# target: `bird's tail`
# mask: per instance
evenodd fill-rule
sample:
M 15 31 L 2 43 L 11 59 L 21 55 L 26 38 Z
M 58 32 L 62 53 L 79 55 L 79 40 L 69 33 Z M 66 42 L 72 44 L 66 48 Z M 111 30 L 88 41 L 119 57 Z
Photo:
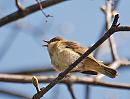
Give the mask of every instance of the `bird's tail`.
M 111 78 L 115 78 L 117 74 L 116 70 L 115 70 L 111 68 L 106 66 L 107 65 L 101 64 L 100 67 L 99 65 L 97 69 L 96 67 L 96 71 L 107 76 Z
M 83 61 L 83 64 L 86 64 L 82 66 L 79 66 L 78 70 L 82 71 L 80 72 L 88 71 L 92 71 L 100 73 L 105 75 L 111 78 L 115 78 L 117 74 L 116 70 L 113 69 L 103 64 L 102 62 L 98 61 L 92 57 L 87 57 L 85 61 Z

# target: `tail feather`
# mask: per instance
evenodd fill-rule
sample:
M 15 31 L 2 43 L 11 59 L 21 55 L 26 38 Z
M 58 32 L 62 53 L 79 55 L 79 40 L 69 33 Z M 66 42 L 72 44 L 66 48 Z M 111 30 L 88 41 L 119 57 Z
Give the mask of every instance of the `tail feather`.
M 86 61 L 83 61 L 84 66 L 83 64 L 83 66 L 79 66 L 78 70 L 83 71 L 94 71 L 105 75 L 111 78 L 115 78 L 117 74 L 116 70 L 113 69 L 105 65 L 101 62 L 96 60 L 96 59 L 92 57 L 88 57 L 84 60 Z
M 113 69 L 104 65 L 100 65 L 102 66 L 98 66 L 100 67 L 98 68 L 97 69 L 98 72 L 103 74 L 111 78 L 115 78 L 117 74 L 116 70 Z

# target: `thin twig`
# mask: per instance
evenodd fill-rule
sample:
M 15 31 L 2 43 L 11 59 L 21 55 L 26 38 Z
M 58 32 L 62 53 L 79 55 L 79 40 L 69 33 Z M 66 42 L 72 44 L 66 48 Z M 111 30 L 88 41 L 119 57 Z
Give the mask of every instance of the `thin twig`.
M 32 77 L 34 76 L 30 75 L 25 75 L 11 74 L 0 74 L 0 81 L 3 82 L 7 82 L 22 83 L 32 83 Z M 123 60 L 118 60 L 114 62 L 110 65 L 113 69 L 117 68 L 118 65 L 130 65 L 130 61 L 126 60 L 121 59 Z M 55 76 L 37 76 L 37 77 L 40 83 L 41 82 L 48 83 L 55 79 Z M 76 82 L 76 78 L 70 76 L 71 78 L 71 80 L 73 79 L 73 81 L 71 81 L 72 82 L 70 83 Z M 90 80 L 87 76 L 85 79 L 87 80 L 88 78 Z M 77 76 L 77 80 L 80 80 L 78 78 Z M 69 83 L 70 81 L 70 79 L 68 79 Z M 99 75 L 98 77 L 100 78 Z M 95 81 L 95 78 L 94 79 Z
M 130 30 L 130 26 L 119 26 L 116 31 L 129 31 Z
M 106 29 L 107 31 L 110 27 L 112 16 L 112 0 L 108 0 L 107 2 L 106 0 L 106 6 L 105 13 L 104 13 L 106 17 Z M 115 60 L 119 59 L 117 52 L 116 45 L 115 41 L 113 36 L 112 36 L 108 39 L 109 41 L 110 49 L 111 51 L 112 59 Z
M 67 69 L 59 74 L 57 78 L 52 81 L 51 83 L 38 93 L 33 96 L 33 99 L 39 99 L 53 87 L 63 79 L 66 75 L 67 74 L 76 66 L 86 57 L 92 52 L 106 40 L 114 33 L 115 33 L 116 29 L 118 28 L 119 24 L 117 24 L 119 17 L 119 15 L 117 14 L 114 19 L 113 23 L 111 27 L 104 35 L 101 39 L 100 39 L 91 47 L 79 58 L 73 63 L 70 65 L 69 65 Z
M 120 0 L 115 1 L 117 0 L 113 1 L 112 12 L 113 17 L 114 15 L 113 14 L 117 8 Z M 104 24 L 99 37 L 102 37 L 102 34 L 103 36 L 105 29 L 106 31 L 105 27 L 107 27 L 105 22 Z M 97 57 L 97 55 L 101 47 L 102 46 L 99 46 L 94 53 L 94 56 Z M 104 7 L 101 7 L 101 10 L 104 12 L 102 13 L 106 13 L 106 6 L 102 6 Z M 105 20 L 106 20 L 106 19 L 105 18 Z M 109 29 L 109 28 L 108 27 L 108 29 Z
M 113 0 L 113 2 L 112 7 L 113 5 L 112 9 L 113 11 L 116 10 L 121 0 Z
M 91 91 L 90 85 L 86 85 L 86 88 L 85 99 L 90 99 L 90 89 Z
M 70 91 L 70 93 L 72 97 L 72 99 L 76 99 L 76 98 L 73 91 L 72 86 L 72 84 L 68 83 L 67 85 L 66 83 L 69 93 Z
M 0 19 L 0 27 L 12 22 L 13 22 L 19 19 L 31 14 L 39 10 L 40 10 L 39 4 L 35 4 L 33 5 L 28 7 L 23 10 L 25 11 L 17 11 Z M 42 1 L 41 4 L 43 9 L 51 6 L 62 2 L 65 1 L 69 1 L 67 0 L 48 0 L 46 1 Z
M 39 4 L 40 8 L 40 9 L 42 13 L 46 18 L 50 17 L 54 17 L 48 14 L 47 16 L 46 13 L 42 10 L 43 8 L 39 0 L 37 0 L 35 1 Z
M 16 5 L 19 11 L 24 11 L 25 9 L 21 4 L 19 1 L 20 0 L 15 0 Z
M 113 63 L 111 66 L 110 64 L 110 67 L 116 69 L 120 67 L 121 65 L 121 63 L 114 60 L 119 60 L 120 62 L 119 57 L 117 53 L 116 42 L 115 44 L 114 38 L 112 35 L 109 39 L 109 43 L 111 51 L 112 58 L 114 62 Z M 106 29 L 108 30 L 110 27 L 110 25 L 112 17 L 112 10 L 113 12 L 116 7 L 113 6 L 114 8 L 113 10 L 112 6 L 112 0 L 108 0 L 107 2 L 106 0 L 106 5 L 104 11 L 104 13 L 106 17 Z M 105 76 L 101 74 L 100 74 L 98 75 L 97 75 L 96 79 L 98 80 L 102 78 L 103 77 Z M 116 3 L 115 5 L 117 6 Z M 113 64 L 114 64 L 115 64 L 114 66 Z

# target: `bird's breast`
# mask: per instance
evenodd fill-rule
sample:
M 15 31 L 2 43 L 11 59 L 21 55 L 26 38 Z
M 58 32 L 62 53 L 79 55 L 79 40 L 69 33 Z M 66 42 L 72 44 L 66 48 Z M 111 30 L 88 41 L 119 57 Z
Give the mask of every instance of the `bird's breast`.
M 81 56 L 79 54 L 69 49 L 60 49 L 60 50 L 55 52 L 55 54 L 54 52 L 52 56 L 51 54 L 51 61 L 54 66 L 55 66 L 56 70 L 61 71 L 65 70 L 68 66 L 74 62 L 76 61 L 74 60 L 76 60 Z

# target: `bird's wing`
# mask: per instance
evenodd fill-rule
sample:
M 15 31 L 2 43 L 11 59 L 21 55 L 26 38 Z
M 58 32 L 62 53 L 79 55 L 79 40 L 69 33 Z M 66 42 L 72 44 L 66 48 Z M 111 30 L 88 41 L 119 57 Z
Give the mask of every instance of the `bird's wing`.
M 83 47 L 78 44 L 74 42 L 68 41 L 64 42 L 66 43 L 66 48 L 70 48 L 71 49 L 77 53 L 81 55 L 85 53 L 88 49 L 88 48 Z M 93 57 L 93 54 L 88 55 L 91 57 Z
M 77 53 L 81 55 L 85 53 L 87 49 L 88 50 L 89 49 L 82 47 L 78 44 L 74 42 L 68 41 L 64 43 L 68 43 L 66 44 L 66 48 L 70 48 L 71 49 Z M 94 58 L 92 54 L 88 55 L 90 56 L 87 56 L 85 60 L 87 60 L 83 62 L 88 62 L 85 64 L 89 65 L 92 65 L 92 63 L 97 66 L 97 65 L 101 65 L 97 63 L 99 62 Z
M 71 49 L 77 53 L 81 55 L 80 56 L 85 53 L 88 49 L 80 46 L 80 45 L 74 42 L 69 41 L 65 42 L 67 43 L 66 46 L 66 48 L 70 48 Z M 99 65 L 97 60 L 93 57 L 93 54 L 91 54 L 87 56 L 86 59 L 87 60 L 91 62 L 94 61 L 92 62 L 96 64 Z

